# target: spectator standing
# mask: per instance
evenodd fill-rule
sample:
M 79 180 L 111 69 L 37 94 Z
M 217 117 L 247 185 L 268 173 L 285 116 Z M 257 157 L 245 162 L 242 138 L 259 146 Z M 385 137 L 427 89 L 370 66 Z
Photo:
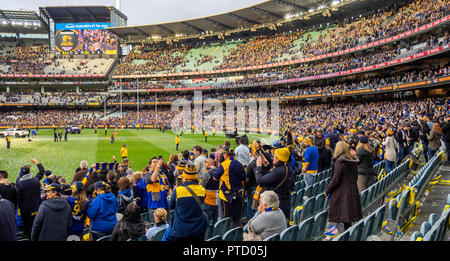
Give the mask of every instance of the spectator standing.
M 245 145 L 245 141 L 244 138 L 241 137 L 239 140 L 239 146 L 235 149 L 236 159 L 237 160 L 244 166 L 245 169 L 250 162 L 250 152 L 249 148 Z
M 147 207 L 150 217 L 150 222 L 154 222 L 153 217 L 153 212 L 158 208 L 163 208 L 168 209 L 168 203 L 167 198 L 169 191 L 169 183 L 167 177 L 162 173 L 161 168 L 163 167 L 164 161 L 161 157 L 160 159 L 153 157 L 150 162 L 149 171 L 144 178 L 147 185 L 148 197 L 148 203 Z
M 286 220 L 289 220 L 290 214 L 290 203 L 291 193 L 294 189 L 294 179 L 293 174 L 291 170 L 286 163 L 287 163 L 290 157 L 291 153 L 290 149 L 286 147 L 275 150 L 272 165 L 274 166 L 268 172 L 264 173 L 263 165 L 267 165 L 268 163 L 266 159 L 261 155 L 257 159 L 255 172 L 256 180 L 259 186 L 261 186 L 263 191 L 269 190 L 273 191 L 278 195 L 279 203 L 279 207 L 285 215 Z
M 358 173 L 358 169 L 357 165 L 359 161 L 356 156 L 351 154 L 347 144 L 340 140 L 336 145 L 334 156 L 334 161 L 333 172 L 330 183 L 326 189 L 325 196 L 329 198 L 330 205 L 329 210 L 329 222 L 344 223 L 344 230 L 348 229 L 352 223 L 361 219 L 362 217 L 362 209 L 357 185 Z
M 394 137 L 394 130 L 391 128 L 387 130 L 387 135 L 385 139 L 382 143 L 383 146 L 385 146 L 385 167 L 386 173 L 388 173 L 392 171 L 395 167 L 395 163 L 397 159 L 397 152 L 399 148 L 397 141 Z
M 195 146 L 193 151 L 194 153 L 194 159 L 193 161 L 196 166 L 197 174 L 199 177 L 199 179 L 203 179 L 205 175 L 206 169 L 205 163 L 206 159 L 206 157 L 202 155 L 203 150 L 202 147 L 197 145 L 198 146 Z
M 183 182 L 181 186 L 177 186 L 174 190 L 169 202 L 169 208 L 174 209 L 173 222 L 170 227 L 171 231 L 169 232 L 174 241 L 203 241 L 204 239 L 205 233 L 209 225 L 205 214 L 201 208 L 205 198 L 205 190 L 202 186 L 198 184 L 198 177 L 195 164 L 187 164 L 183 173 L 182 178 Z
M 81 181 L 77 181 L 72 183 L 71 182 L 72 195 L 69 196 L 67 200 L 68 203 L 71 208 L 72 218 L 72 224 L 71 228 L 70 235 L 76 235 L 80 237 L 80 240 L 83 236 L 84 229 L 85 227 L 85 223 L 87 215 L 87 211 L 89 207 L 90 203 L 86 195 L 85 187 Z
M 11 182 L 8 178 L 8 173 L 4 170 L 0 170 L 0 196 L 7 200 L 11 201 L 16 207 L 17 201 L 16 188 L 15 184 Z
M 208 220 L 211 226 L 214 226 L 218 219 L 217 195 L 219 187 L 219 182 L 213 179 L 212 177 L 216 170 L 215 163 L 212 158 L 208 158 L 205 163 L 207 169 L 207 173 L 202 181 L 202 185 L 205 189 L 205 198 L 204 202 L 202 206 L 203 211 L 207 214 Z
M 436 153 L 439 148 L 440 148 L 441 144 L 442 130 L 439 124 L 440 123 L 434 123 L 428 139 L 429 141 L 429 146 L 431 157 L 433 157 Z
M 60 197 L 61 189 L 59 183 L 54 183 L 45 188 L 46 199 L 40 206 L 33 224 L 31 239 L 33 241 L 66 241 L 70 234 L 72 223 L 72 218 L 71 209 L 68 203 Z
M 14 204 L 10 201 L 6 199 L 2 198 L 2 195 L 0 195 L 0 241 L 15 241 L 17 240 L 16 231 L 16 224 L 15 213 L 16 213 Z
M 219 182 L 219 190 L 220 206 L 222 209 L 223 217 L 232 217 L 232 228 L 240 226 L 240 219 L 242 210 L 243 198 L 243 184 L 245 180 L 245 170 L 241 163 L 234 159 L 234 150 L 225 150 L 223 154 L 224 160 L 213 175 L 213 179 L 218 180 Z
M 24 228 L 24 237 L 31 239 L 31 233 L 34 220 L 38 210 L 41 203 L 40 186 L 40 181 L 44 175 L 45 171 L 44 167 L 36 159 L 32 159 L 31 162 L 37 166 L 39 170 L 35 177 L 32 177 L 30 165 L 26 165 L 22 167 L 20 171 L 19 176 L 16 182 L 17 200 L 18 204 L 17 205 L 19 209 Z
M 369 187 L 370 183 L 375 176 L 374 165 L 375 152 L 373 147 L 370 145 L 369 140 L 367 136 L 362 136 L 359 140 L 357 147 L 357 156 L 359 160 L 358 167 L 358 177 L 357 184 L 359 192 L 363 191 Z
M 320 157 L 318 149 L 313 145 L 313 141 L 311 137 L 306 137 L 305 140 L 305 144 L 306 148 L 304 152 L 304 160 L 302 169 L 302 173 L 304 176 L 305 184 L 306 186 L 310 186 L 314 184 L 318 170 L 318 165 L 319 157 Z
M 444 142 L 446 148 L 447 154 L 447 163 L 449 163 L 450 161 L 450 115 L 447 115 L 446 120 L 443 124 L 442 129 L 441 127 L 443 136 L 442 138 Z

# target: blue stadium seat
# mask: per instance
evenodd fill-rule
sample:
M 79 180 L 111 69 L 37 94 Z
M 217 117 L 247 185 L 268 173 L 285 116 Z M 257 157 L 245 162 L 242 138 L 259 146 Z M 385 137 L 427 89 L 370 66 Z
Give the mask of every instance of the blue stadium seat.
M 348 241 L 350 237 L 349 229 L 347 229 L 347 230 L 343 232 L 334 238 L 332 241 Z
M 107 235 L 109 236 L 105 236 L 98 239 L 95 241 L 111 241 L 111 235 Z
M 348 240 L 351 241 L 360 241 L 364 226 L 364 221 L 362 220 L 360 221 L 359 221 L 348 229 L 349 231 L 350 236 Z
M 290 227 L 289 227 L 282 231 L 280 235 L 280 241 L 296 241 L 298 236 L 299 227 L 295 225 Z
M 296 192 L 291 194 L 290 203 L 290 207 L 292 211 L 295 207 L 296 205 L 296 198 L 297 194 Z
M 422 238 L 423 240 L 423 234 L 419 233 L 421 232 L 416 231 L 411 235 L 410 240 L 411 241 L 416 241 L 419 239 L 417 238 Z
M 205 239 L 208 239 L 212 237 L 213 235 L 214 227 L 210 225 L 207 230 L 205 234 Z
M 361 241 L 366 241 L 368 237 L 372 235 L 373 227 L 374 227 L 375 219 L 376 218 L 375 213 L 373 213 L 368 216 L 364 218 L 364 225 L 363 230 L 361 236 Z
M 308 218 L 312 216 L 314 212 L 315 204 L 315 202 L 316 198 L 314 197 L 310 197 L 312 198 L 308 198 L 303 205 L 303 208 L 301 217 L 300 222 L 303 220 Z
M 297 241 L 311 241 L 312 229 L 313 231 L 314 225 L 314 217 L 311 217 L 301 222 L 298 227 L 299 227 Z
M 375 219 L 373 224 L 372 233 L 370 234 L 374 235 L 378 235 L 381 231 L 384 218 L 386 209 L 386 205 L 384 205 L 382 206 L 376 210 L 375 211 Z
M 313 186 L 307 186 L 305 189 L 304 196 L 309 197 L 307 198 L 312 197 L 312 194 Z
M 364 208 L 365 208 L 368 194 L 368 190 L 367 189 L 363 191 L 360 194 L 361 207 Z
M 146 221 L 148 221 L 149 223 L 150 219 L 149 212 L 145 212 L 140 215 L 141 216 L 141 220 L 145 222 Z
M 313 213 L 316 214 L 320 212 L 324 209 L 325 205 L 326 198 L 324 194 L 319 194 L 315 199 L 314 209 Z
M 241 227 L 237 227 L 232 229 L 231 229 L 225 232 L 223 236 L 222 235 L 222 240 L 225 241 L 242 241 L 243 239 L 243 230 Z
M 439 218 L 439 216 L 437 214 L 433 213 L 431 214 L 430 215 L 428 219 L 428 223 L 429 222 L 431 226 L 435 224 L 435 223 Z
M 275 234 L 273 235 L 268 237 L 263 240 L 264 241 L 280 241 L 280 236 L 279 234 Z
M 300 189 L 300 190 L 296 192 L 296 195 L 295 206 L 299 206 L 303 204 L 303 199 L 305 191 L 304 189 Z
M 431 230 L 432 226 L 429 222 L 423 222 L 421 225 L 420 229 L 420 233 L 423 235 L 424 235 L 429 231 Z
M 314 239 L 315 239 L 323 235 L 324 232 L 327 224 L 328 214 L 328 210 L 326 210 L 319 213 L 315 216 L 314 217 L 314 221 L 312 230 L 311 234 L 311 238 Z
M 155 234 L 154 238 L 154 241 L 161 241 L 167 229 L 168 228 L 165 228 L 160 230 Z
M 219 235 L 222 236 L 226 231 L 230 230 L 231 226 L 232 220 L 230 217 L 226 217 L 216 222 L 216 223 L 214 226 L 213 236 Z
M 206 241 L 222 241 L 222 236 L 218 235 L 215 236 L 205 240 Z

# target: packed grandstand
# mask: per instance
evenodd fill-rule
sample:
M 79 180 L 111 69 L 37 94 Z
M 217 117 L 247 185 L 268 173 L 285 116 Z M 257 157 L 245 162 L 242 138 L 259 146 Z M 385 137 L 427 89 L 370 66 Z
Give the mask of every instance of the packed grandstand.
M 128 173 L 126 161 L 118 164 L 122 167 L 111 170 L 122 193 L 115 195 L 119 209 L 104 211 L 122 214 L 94 227 L 97 218 L 87 203 L 84 217 L 72 212 L 77 227 L 63 233 L 61 229 L 52 237 L 40 211 L 44 195 L 64 194 L 60 187 L 48 182 L 49 176 L 39 172 L 40 191 L 36 208 L 20 214 L 16 208 L 26 208 L 23 197 L 24 181 L 19 177 L 15 183 L 18 198 L 14 200 L 14 219 L 21 217 L 21 228 L 14 222 L 14 237 L 8 236 L 6 227 L 0 229 L 0 240 L 64 240 L 72 235 L 71 240 L 169 241 L 173 240 L 276 241 L 310 241 L 325 240 L 358 241 L 374 240 L 449 241 L 450 195 L 445 188 L 449 175 L 450 123 L 449 2 L 444 0 L 365 1 L 300 1 L 272 1 L 220 15 L 159 25 L 128 26 L 103 20 L 102 12 L 126 18 L 120 11 L 112 7 L 78 7 L 77 12 L 89 12 L 93 21 L 84 21 L 60 16 L 73 7 L 41 7 L 38 14 L 30 11 L 0 11 L 0 47 L 0 129 L 49 129 L 79 126 L 83 129 L 171 129 L 172 120 L 179 113 L 171 107 L 175 101 L 184 99 L 194 108 L 194 92 L 200 91 L 204 100 L 213 99 L 225 105 L 229 101 L 279 101 L 279 117 L 278 142 L 264 146 L 260 141 L 241 142 L 247 150 L 226 143 L 217 147 L 216 155 L 203 155 L 196 146 L 191 148 L 193 156 L 179 155 L 180 164 L 160 163 L 156 155 L 149 155 L 150 163 L 140 172 Z M 76 172 L 68 197 L 71 208 L 81 189 L 92 206 L 99 195 L 112 193 L 104 168 L 85 166 Z M 178 201 L 178 209 L 168 195 L 191 197 L 177 182 L 177 175 L 200 197 L 205 211 L 211 217 L 210 192 L 214 191 L 214 205 L 219 208 L 215 220 L 208 218 L 206 226 L 201 222 L 203 212 L 184 214 L 182 208 L 197 209 L 196 201 Z M 110 23 L 108 29 L 70 30 L 61 25 L 82 22 Z M 243 109 L 247 124 L 235 130 L 238 134 L 261 133 L 259 129 L 249 129 L 249 121 L 262 121 L 252 117 Z M 39 25 L 39 29 L 26 29 L 6 23 L 25 18 Z M 0 171 L 0 201 L 6 197 L 6 176 Z M 281 212 L 282 223 L 264 219 L 271 212 Z M 288 181 L 278 183 L 276 170 L 285 168 Z M 207 119 L 211 111 L 194 111 L 191 118 Z M 340 188 L 337 169 L 352 178 L 342 178 L 349 186 Z M 311 169 L 311 146 L 318 149 L 315 169 Z M 435 203 L 426 198 L 434 190 L 442 195 Z M 353 165 L 338 157 L 340 152 L 358 162 Z M 173 177 L 168 183 L 155 186 L 155 172 L 158 180 Z M 34 226 L 36 213 L 41 226 L 37 232 Z M 148 226 L 163 227 L 152 235 Z M 217 188 L 201 180 L 218 181 Z M 125 234 L 115 224 L 129 226 Z M 241 200 L 234 201 L 226 195 L 230 192 Z M 212 166 L 227 173 L 209 172 Z M 247 161 L 241 162 L 242 150 L 246 151 Z M 33 30 L 44 36 L 32 39 Z M 19 170 L 26 175 L 30 170 L 25 166 Z M 340 204 L 333 196 L 350 202 Z M 133 211 L 137 211 L 140 218 L 133 220 Z M 206 129 L 212 135 L 211 126 L 204 126 L 203 135 Z M 132 198 L 123 194 L 133 189 Z M 362 153 L 367 146 L 371 156 Z M 345 197 L 353 192 L 356 196 L 349 199 Z M 79 43 L 72 38 L 79 33 Z M 204 28 L 215 28 L 206 34 Z M 60 23 L 62 29 L 51 26 Z M 261 162 L 274 159 L 267 165 Z M 112 223 L 109 230 L 101 230 Z M 341 168 L 356 169 L 346 172 Z

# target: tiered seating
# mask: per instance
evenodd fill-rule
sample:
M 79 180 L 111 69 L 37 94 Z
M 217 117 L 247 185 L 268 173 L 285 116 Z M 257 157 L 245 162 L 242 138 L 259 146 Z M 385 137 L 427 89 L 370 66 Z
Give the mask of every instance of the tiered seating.
M 406 189 L 394 199 L 389 202 L 388 211 L 388 224 L 392 231 L 392 237 L 394 237 L 397 231 L 400 237 L 402 233 L 410 228 L 411 224 L 416 218 L 418 214 L 418 207 L 420 206 L 420 202 L 416 200 L 422 196 L 434 174 L 441 163 L 443 151 L 440 151 L 429 161 L 423 167 L 409 183 L 406 187 Z

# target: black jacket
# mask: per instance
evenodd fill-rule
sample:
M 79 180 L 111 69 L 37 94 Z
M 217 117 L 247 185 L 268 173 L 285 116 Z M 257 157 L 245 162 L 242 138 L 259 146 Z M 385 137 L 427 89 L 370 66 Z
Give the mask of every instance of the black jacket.
M 41 205 L 40 190 L 40 181 L 44 175 L 45 169 L 41 164 L 36 164 L 39 170 L 38 174 L 34 177 L 32 177 L 31 173 L 22 176 L 17 178 L 16 186 L 17 198 L 17 204 L 22 214 L 30 214 L 38 210 L 40 203 Z
M 375 175 L 374 168 L 374 161 L 375 157 L 373 153 L 368 152 L 367 150 L 362 147 L 357 151 L 357 156 L 359 160 L 358 167 L 358 174 L 361 175 Z
M 262 187 L 263 191 L 270 190 L 274 191 L 278 195 L 280 203 L 280 208 L 283 212 L 287 218 L 289 218 L 290 212 L 290 201 L 291 191 L 294 191 L 294 177 L 292 171 L 289 166 L 285 165 L 279 165 L 272 168 L 269 172 L 264 173 L 265 169 L 261 166 L 256 168 L 255 173 L 256 180 L 258 185 Z
M 131 239 L 135 239 L 139 237 L 140 236 L 145 234 L 145 225 L 143 221 L 135 222 L 131 222 L 124 219 L 119 222 L 117 222 L 112 232 L 111 239 L 111 241 L 125 241 L 131 238 Z
M 63 198 L 57 198 L 53 199 L 46 200 L 42 203 L 36 216 L 33 225 L 31 236 L 31 241 L 66 241 L 66 240 L 70 233 L 72 224 L 72 213 L 71 208 L 68 203 Z
M 447 142 L 450 142 L 450 122 L 445 122 L 447 123 L 444 123 L 441 129 L 442 129 L 442 135 L 443 133 L 442 139 Z
M 8 179 L 3 179 L 5 180 L 0 181 L 0 196 L 10 201 L 16 206 L 17 202 L 17 195 L 16 188 L 15 184 L 10 182 Z
M 0 241 L 17 241 L 16 232 L 15 208 L 15 207 L 9 200 L 3 199 L 0 195 Z

